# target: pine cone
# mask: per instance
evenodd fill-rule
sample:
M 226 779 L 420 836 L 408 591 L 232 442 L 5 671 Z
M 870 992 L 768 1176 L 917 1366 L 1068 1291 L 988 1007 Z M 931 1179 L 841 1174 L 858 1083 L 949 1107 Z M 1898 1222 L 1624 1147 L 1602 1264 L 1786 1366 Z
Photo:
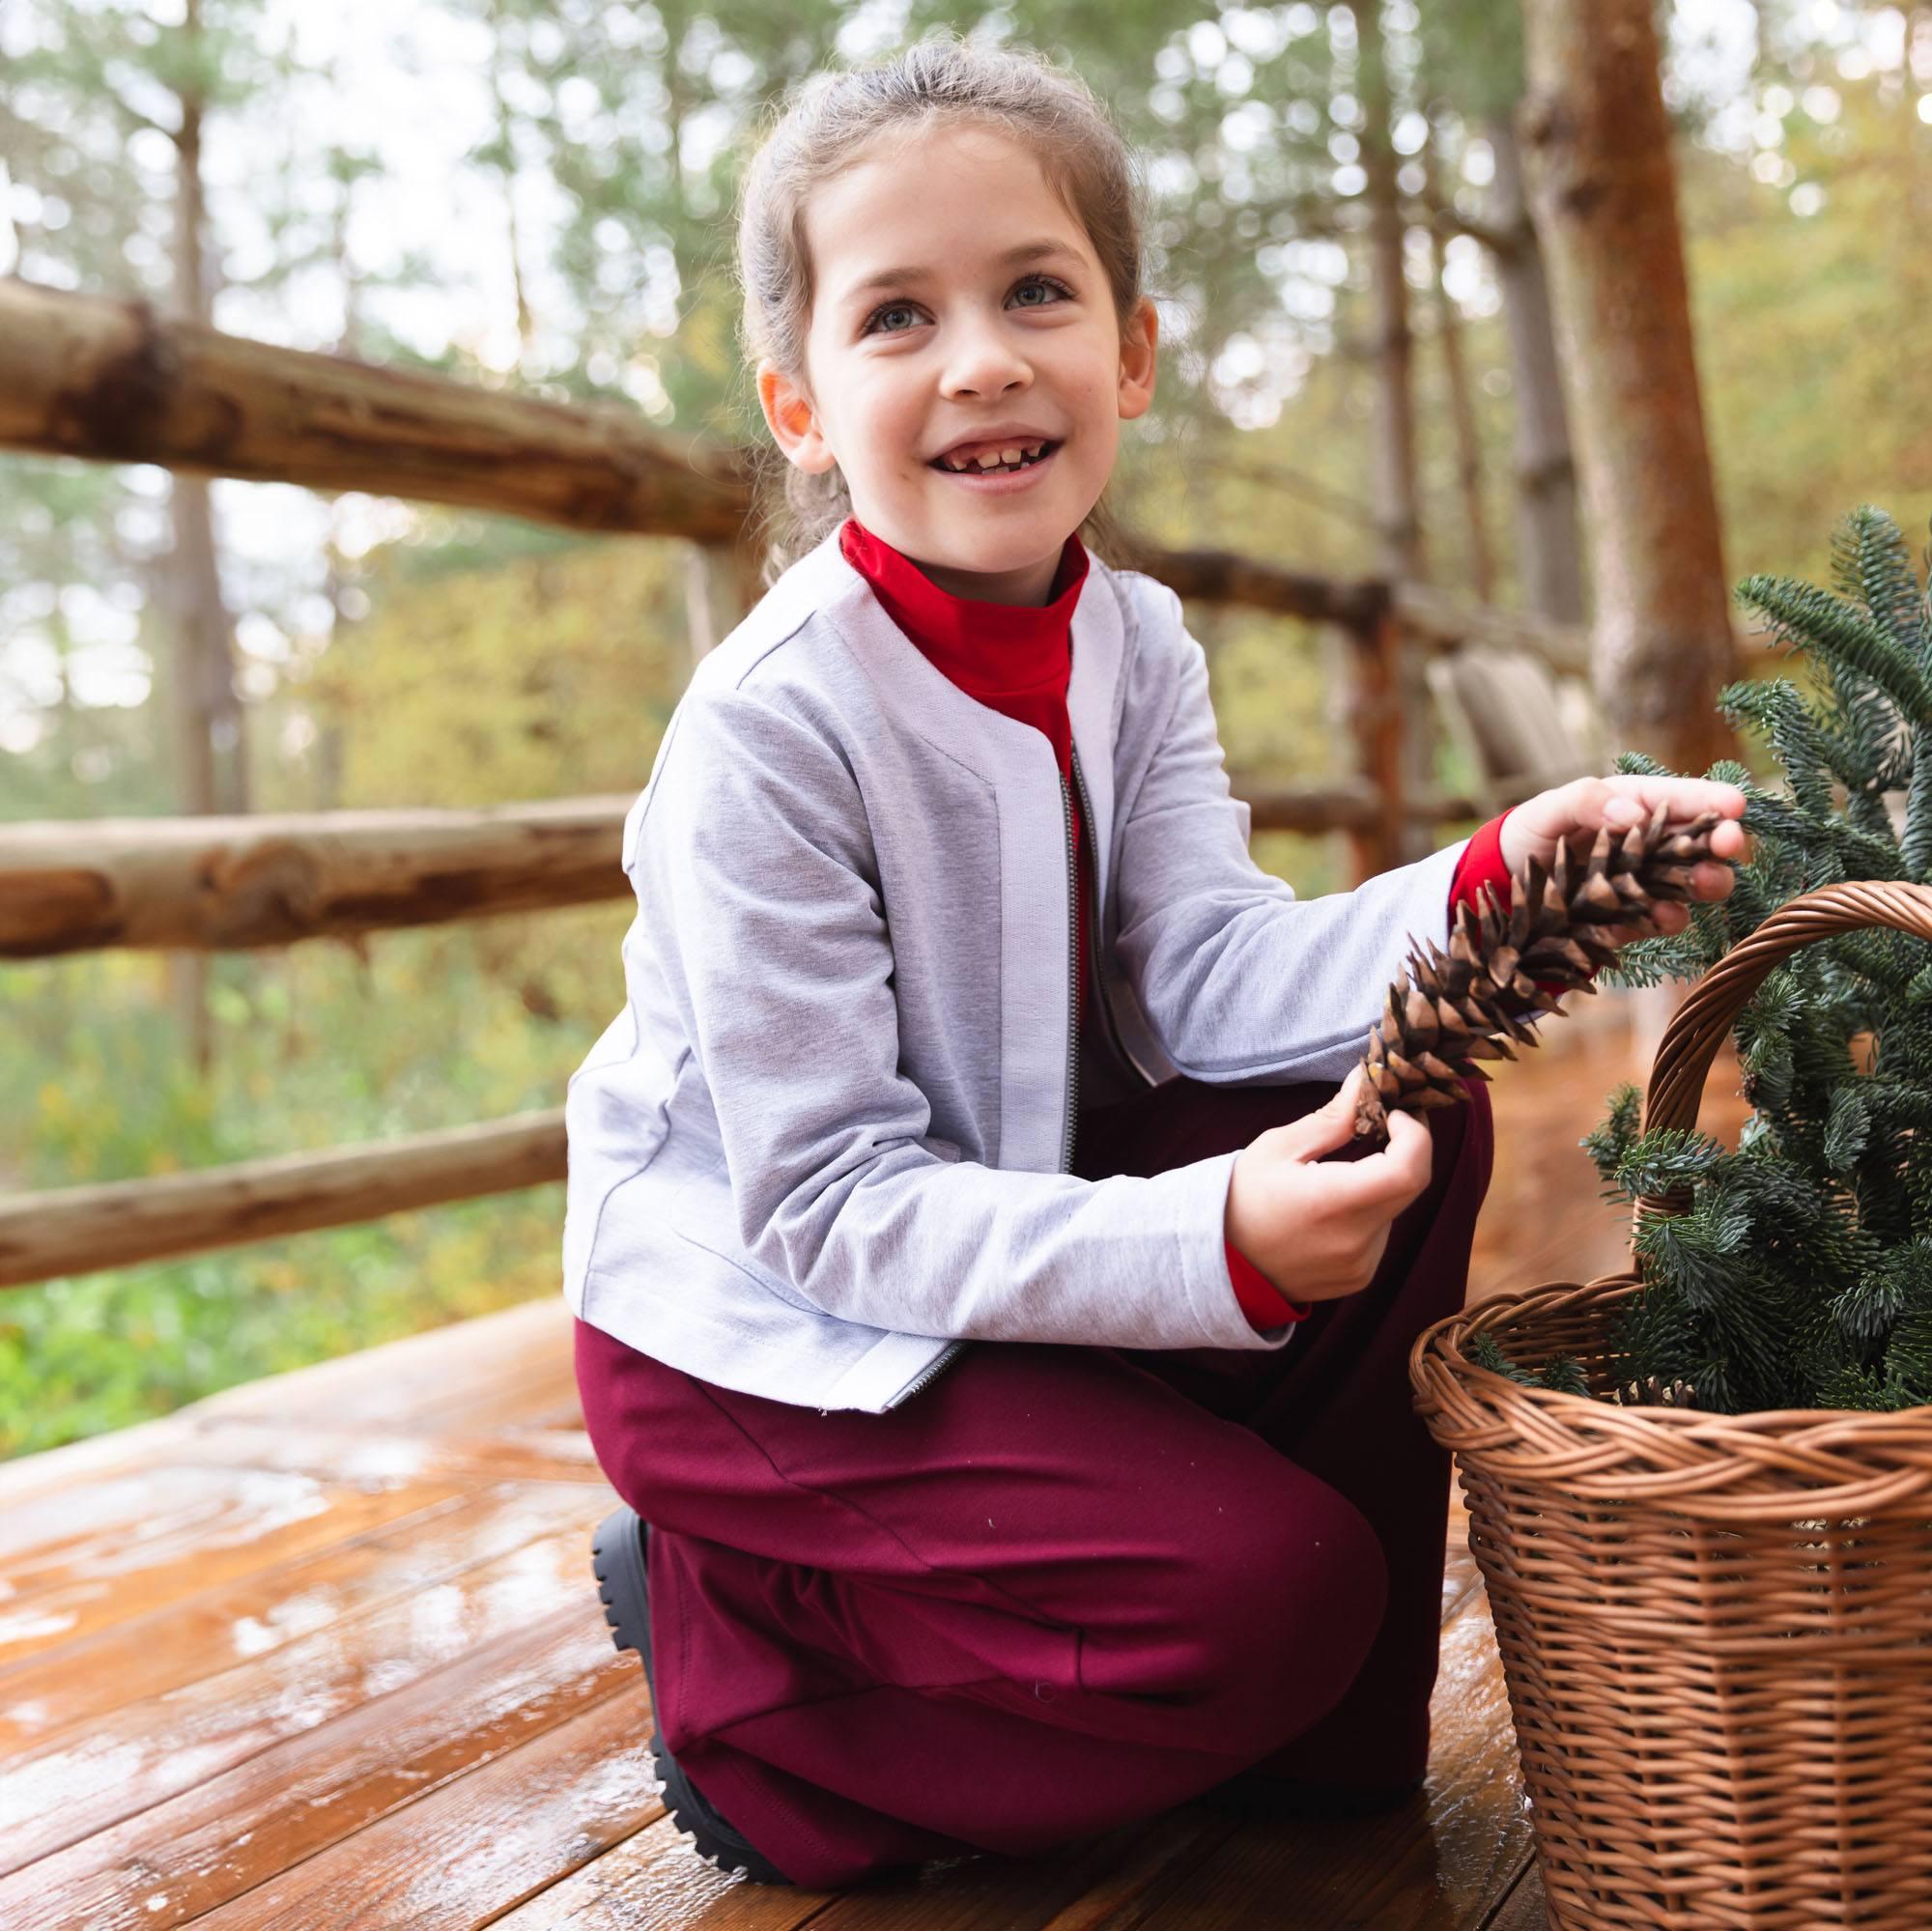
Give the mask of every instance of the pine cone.
M 1518 1058 L 1511 1044 L 1536 1045 L 1539 1035 L 1523 1021 L 1535 1014 L 1562 1012 L 1555 993 L 1578 989 L 1594 994 L 1591 974 L 1616 957 L 1603 932 L 1614 926 L 1655 927 L 1651 908 L 1662 900 L 1689 900 L 1693 867 L 1711 857 L 1710 837 L 1720 818 L 1713 812 L 1666 832 L 1666 807 L 1659 805 L 1650 819 L 1618 835 L 1603 828 L 1585 855 L 1581 841 L 1560 848 L 1548 871 L 1535 858 L 1512 877 L 1512 909 L 1504 914 L 1492 888 L 1484 887 L 1478 907 L 1461 903 L 1447 954 L 1432 942 L 1410 952 L 1408 972 L 1391 986 L 1385 1014 L 1371 1032 L 1365 1062 L 1370 1083 L 1357 1106 L 1353 1137 L 1385 1144 L 1387 1108 L 1421 1111 L 1463 1101 L 1463 1078 L 1488 1081 L 1478 1061 Z

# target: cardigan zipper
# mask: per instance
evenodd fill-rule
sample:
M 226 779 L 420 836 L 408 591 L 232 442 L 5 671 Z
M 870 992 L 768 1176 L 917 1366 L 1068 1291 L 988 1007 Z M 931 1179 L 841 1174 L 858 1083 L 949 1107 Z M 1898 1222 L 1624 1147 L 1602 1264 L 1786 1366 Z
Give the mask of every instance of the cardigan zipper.
M 1157 1085 L 1127 1048 L 1119 1032 L 1106 987 L 1101 962 L 1103 912 L 1096 898 L 1090 906 L 1090 994 L 1098 1011 L 1103 1030 L 1119 1065 L 1130 1071 L 1149 1090 Z M 1091 874 L 1097 894 L 1099 871 L 1093 829 L 1093 810 L 1076 753 L 1070 759 L 1073 781 L 1078 793 L 1083 827 L 1091 860 Z
M 1065 1093 L 1065 1111 L 1058 1171 L 1071 1171 L 1079 1090 L 1078 1040 L 1079 949 L 1078 944 L 1078 873 L 1073 825 L 1072 787 L 1064 776 L 1061 782 L 1067 874 L 1068 951 L 1067 1060 Z M 968 1345 L 965 1339 L 955 1339 L 887 1406 L 894 1408 L 914 1397 L 940 1376 Z M 1070 760 L 1074 783 L 1080 783 L 1083 826 L 1091 824 L 1084 783 L 1079 777 L 1077 760 Z M 1106 1022 L 1112 1034 L 1110 1013 Z
M 1072 791 L 1065 776 L 1061 781 L 1063 799 L 1067 877 L 1068 945 L 1067 1046 L 1065 1121 L 1058 1171 L 1070 1172 L 1074 1148 L 1079 1084 L 1078 1048 L 1078 877 L 1073 827 Z

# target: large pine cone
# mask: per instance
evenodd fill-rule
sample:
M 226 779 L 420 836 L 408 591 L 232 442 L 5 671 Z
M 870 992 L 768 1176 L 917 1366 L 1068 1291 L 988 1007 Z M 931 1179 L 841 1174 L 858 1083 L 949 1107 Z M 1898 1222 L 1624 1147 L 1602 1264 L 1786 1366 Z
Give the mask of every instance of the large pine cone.
M 1603 828 L 1585 854 L 1581 841 L 1559 849 L 1548 870 L 1534 859 L 1512 877 L 1512 909 L 1503 913 L 1492 888 L 1484 887 L 1478 908 L 1461 903 L 1447 953 L 1431 942 L 1410 951 L 1409 971 L 1390 987 L 1386 1011 L 1371 1033 L 1365 1061 L 1370 1082 L 1357 1105 L 1354 1137 L 1386 1143 L 1388 1108 L 1420 1111 L 1463 1101 L 1463 1079 L 1489 1080 L 1476 1062 L 1518 1057 L 1511 1044 L 1536 1045 L 1539 1035 L 1523 1021 L 1537 1014 L 1560 1013 L 1559 993 L 1577 989 L 1595 993 L 1590 975 L 1616 957 L 1605 930 L 1622 925 L 1655 933 L 1652 907 L 1664 900 L 1688 901 L 1694 866 L 1711 858 L 1710 836 L 1720 820 L 1714 812 L 1666 831 L 1666 808 L 1661 804 L 1649 818 L 1619 835 Z

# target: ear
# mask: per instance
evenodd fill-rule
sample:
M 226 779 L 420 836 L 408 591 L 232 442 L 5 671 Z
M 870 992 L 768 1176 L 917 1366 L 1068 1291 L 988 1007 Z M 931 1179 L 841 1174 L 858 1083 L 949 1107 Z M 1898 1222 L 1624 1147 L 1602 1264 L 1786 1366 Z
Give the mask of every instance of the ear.
M 1156 375 L 1157 313 L 1151 298 L 1143 297 L 1137 303 L 1122 334 L 1119 390 L 1119 416 L 1124 420 L 1138 418 L 1150 408 L 1154 391 Z
M 776 441 L 789 461 L 808 472 L 822 473 L 835 467 L 836 459 L 822 433 L 815 411 L 802 388 L 767 358 L 756 365 L 756 385 L 763 414 Z

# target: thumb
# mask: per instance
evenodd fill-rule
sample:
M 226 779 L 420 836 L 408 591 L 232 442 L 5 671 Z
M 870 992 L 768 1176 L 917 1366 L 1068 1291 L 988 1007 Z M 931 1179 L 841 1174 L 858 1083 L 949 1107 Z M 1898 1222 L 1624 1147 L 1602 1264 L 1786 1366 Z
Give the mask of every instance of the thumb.
M 1308 1162 L 1350 1144 L 1354 1138 L 1355 1108 L 1368 1075 L 1358 1063 L 1334 1095 L 1322 1107 L 1293 1122 L 1285 1130 L 1293 1137 L 1286 1150 L 1292 1158 Z

